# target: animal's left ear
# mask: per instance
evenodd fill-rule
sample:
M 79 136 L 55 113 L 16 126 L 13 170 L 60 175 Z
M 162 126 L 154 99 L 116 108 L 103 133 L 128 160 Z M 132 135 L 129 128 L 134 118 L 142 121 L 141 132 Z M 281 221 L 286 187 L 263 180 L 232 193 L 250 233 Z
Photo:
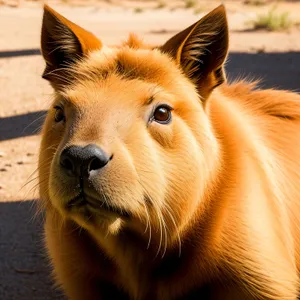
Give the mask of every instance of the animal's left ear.
M 222 4 L 197 22 L 169 39 L 164 45 L 159 48 L 162 52 L 169 53 L 176 61 L 180 66 L 184 72 L 195 84 L 199 92 L 203 99 L 207 98 L 212 90 L 226 80 L 223 65 L 226 59 L 228 51 L 228 29 L 225 8 Z

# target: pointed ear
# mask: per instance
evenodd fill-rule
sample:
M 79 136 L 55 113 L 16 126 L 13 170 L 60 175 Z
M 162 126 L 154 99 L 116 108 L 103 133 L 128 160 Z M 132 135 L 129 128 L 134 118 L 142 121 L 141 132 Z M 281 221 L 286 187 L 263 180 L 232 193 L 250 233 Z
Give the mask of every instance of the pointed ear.
M 41 41 L 41 51 L 46 63 L 46 67 L 42 76 L 45 79 L 49 80 L 53 87 L 57 89 L 60 85 L 64 85 L 68 81 L 67 76 L 67 69 L 73 64 L 91 51 L 101 49 L 102 43 L 91 33 L 70 21 L 65 18 L 45 4 L 42 24 Z
M 225 81 L 225 75 L 223 65 L 226 59 L 228 50 L 228 28 L 225 9 L 224 5 L 221 5 L 215 9 L 200 20 L 194 24 L 177 34 L 167 41 L 164 45 L 159 48 L 162 52 L 169 53 L 176 61 L 187 76 L 195 83 L 200 94 L 204 99 L 208 97 L 211 91 L 217 86 Z

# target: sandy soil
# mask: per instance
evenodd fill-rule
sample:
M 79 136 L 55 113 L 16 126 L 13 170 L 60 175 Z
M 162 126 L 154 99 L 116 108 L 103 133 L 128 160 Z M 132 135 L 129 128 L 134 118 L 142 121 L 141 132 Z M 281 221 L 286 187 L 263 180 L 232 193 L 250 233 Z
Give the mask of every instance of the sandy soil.
M 34 220 L 34 199 L 38 198 L 36 187 L 36 178 L 37 156 L 40 138 L 38 134 L 45 112 L 51 101 L 51 90 L 47 82 L 40 79 L 44 64 L 39 52 L 39 40 L 42 12 L 40 3 L 26 2 L 18 8 L 0 5 L 0 177 L 0 254 L 0 299 L 7 300 L 61 299 L 60 293 L 53 290 L 48 274 L 47 264 L 42 254 L 41 243 L 41 216 Z M 230 54 L 226 69 L 230 79 L 247 76 L 251 78 L 263 78 L 263 86 L 300 91 L 300 32 L 298 28 L 293 28 L 286 32 L 252 31 L 248 23 L 257 13 L 266 12 L 272 6 L 243 6 L 240 1 L 224 1 L 228 10 L 229 25 L 231 31 Z M 57 1 L 49 1 L 52 6 L 67 17 L 92 31 L 106 43 L 111 44 L 126 38 L 130 31 L 134 31 L 144 36 L 145 40 L 154 43 L 162 43 L 173 34 L 199 19 L 203 14 L 217 5 L 221 1 L 199 1 L 200 8 L 184 9 L 181 1 L 166 1 L 166 7 L 157 10 L 158 1 L 134 1 L 111 2 L 123 5 L 114 5 L 101 1 L 89 6 L 75 5 L 71 6 L 63 5 Z M 278 4 L 278 10 L 289 11 L 291 18 L 298 22 L 300 7 L 299 1 Z M 140 8 L 141 12 L 137 13 L 136 7 Z M 15 1 L 7 1 L 11 4 Z

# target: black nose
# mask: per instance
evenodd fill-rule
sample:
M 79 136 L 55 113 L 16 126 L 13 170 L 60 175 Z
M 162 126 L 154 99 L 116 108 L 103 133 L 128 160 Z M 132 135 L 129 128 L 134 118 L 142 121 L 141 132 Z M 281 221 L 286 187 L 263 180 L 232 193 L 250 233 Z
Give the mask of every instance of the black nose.
M 73 176 L 85 176 L 83 177 L 89 176 L 91 171 L 100 169 L 104 167 L 108 163 L 111 158 L 99 147 L 93 144 L 90 144 L 84 147 L 78 146 L 71 146 L 63 150 L 60 157 L 60 163 L 63 168 L 68 171 L 69 174 Z

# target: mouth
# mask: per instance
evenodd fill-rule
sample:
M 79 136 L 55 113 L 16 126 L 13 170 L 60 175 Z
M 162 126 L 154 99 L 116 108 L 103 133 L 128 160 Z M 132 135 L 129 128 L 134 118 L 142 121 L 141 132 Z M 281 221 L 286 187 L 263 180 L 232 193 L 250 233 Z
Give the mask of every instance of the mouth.
M 81 191 L 77 196 L 68 201 L 66 208 L 69 210 L 84 207 L 90 208 L 90 209 L 99 214 L 112 214 L 128 218 L 130 214 L 124 210 L 115 206 L 108 204 L 107 201 L 94 198 Z

